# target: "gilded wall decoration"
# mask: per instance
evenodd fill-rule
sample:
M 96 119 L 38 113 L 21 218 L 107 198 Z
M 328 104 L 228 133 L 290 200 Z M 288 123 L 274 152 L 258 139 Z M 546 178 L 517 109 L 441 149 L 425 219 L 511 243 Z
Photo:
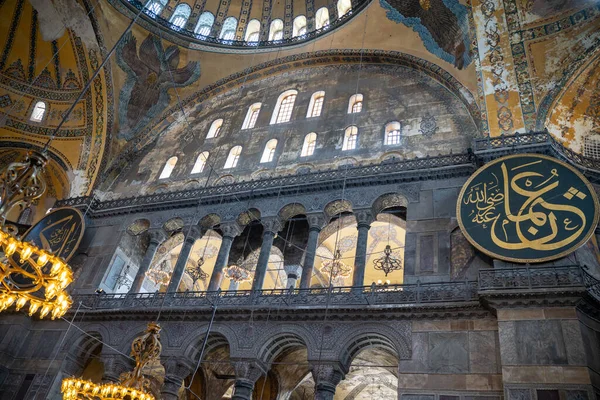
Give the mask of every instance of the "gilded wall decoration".
M 420 37 L 428 51 L 459 69 L 465 69 L 472 61 L 472 56 L 470 48 L 468 9 L 456 0 L 430 0 L 426 2 L 417 0 L 404 1 L 398 0 L 380 0 L 381 6 L 387 10 L 387 18 L 395 22 L 401 23 L 414 30 Z
M 138 54 L 137 41 L 131 32 L 130 32 L 116 50 L 116 58 L 119 66 L 127 75 L 127 79 L 119 95 L 120 102 L 119 113 L 119 138 L 130 140 L 138 130 L 144 126 L 154 117 L 161 113 L 169 104 L 171 100 L 168 89 L 176 87 L 184 87 L 198 80 L 200 76 L 200 66 L 198 62 L 190 62 L 185 66 L 178 68 L 180 61 L 180 49 L 176 46 L 170 46 L 165 49 L 160 41 L 156 36 L 148 35 L 139 47 Z

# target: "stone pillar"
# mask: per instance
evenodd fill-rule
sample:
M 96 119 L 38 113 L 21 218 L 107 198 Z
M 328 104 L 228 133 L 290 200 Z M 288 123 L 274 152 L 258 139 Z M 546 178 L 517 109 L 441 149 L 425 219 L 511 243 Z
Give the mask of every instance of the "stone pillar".
M 357 224 L 358 235 L 354 266 L 353 279 L 352 287 L 360 287 L 364 286 L 364 279 L 366 266 L 368 234 L 373 218 L 372 214 L 370 210 L 357 210 L 355 213 Z
M 194 365 L 187 360 L 178 357 L 176 358 L 168 357 L 170 358 L 163 358 L 161 362 L 165 369 L 165 376 L 163 385 L 161 389 L 161 399 L 166 400 L 178 400 L 179 398 L 178 394 L 186 377 L 188 377 L 194 370 Z
M 278 219 L 274 217 L 275 218 L 263 218 L 261 222 L 264 228 L 261 248 L 258 259 L 252 286 L 252 290 L 261 290 L 263 286 L 272 246 L 275 235 L 281 228 L 281 225 Z
M 315 400 L 333 400 L 337 386 L 342 379 L 344 379 L 344 374 L 341 366 L 337 363 L 319 363 L 311 366 L 311 370 L 315 384 Z
M 103 381 L 110 382 L 115 382 L 119 381 L 121 374 L 133 370 L 135 363 L 132 359 L 105 346 L 102 351 L 100 358 L 104 366 L 104 370 Z
M 181 251 L 179 255 L 170 280 L 167 290 L 167 292 L 177 292 L 189 258 L 190 253 L 194 244 L 201 236 L 201 229 L 196 226 L 184 228 L 185 239 L 183 243 Z
M 230 284 L 228 288 L 229 291 L 237 291 L 239 288 L 239 282 L 238 282 L 234 280 L 230 280 Z
M 155 229 L 149 231 L 150 241 L 144 257 L 141 262 L 132 285 L 128 293 L 136 293 L 140 292 L 143 283 L 145 278 L 145 275 L 151 264 L 157 250 L 159 246 L 166 238 L 165 232 L 161 229 Z
M 230 250 L 235 237 L 241 233 L 238 223 L 233 222 L 221 224 L 221 229 L 223 233 L 221 245 L 219 251 L 211 277 L 208 288 L 208 291 L 217 291 L 220 287 L 223 275 L 223 268 L 228 264 Z
M 232 360 L 231 363 L 234 368 L 236 376 L 232 398 L 232 400 L 252 400 L 252 395 L 256 381 L 262 376 L 266 374 L 267 370 L 264 365 L 258 361 L 250 360 L 236 361 Z
M 302 267 L 298 265 L 285 265 L 284 268 L 287 274 L 287 278 L 286 287 L 287 289 L 292 288 L 292 289 L 296 288 L 297 279 L 298 279 L 301 273 L 302 269 Z
M 325 223 L 325 216 L 321 213 L 313 214 L 308 215 L 309 229 L 309 233 L 304 261 L 302 268 L 302 272 L 300 286 L 301 289 L 306 289 L 310 288 L 310 283 L 313 273 L 314 265 L 318 244 L 319 234 Z

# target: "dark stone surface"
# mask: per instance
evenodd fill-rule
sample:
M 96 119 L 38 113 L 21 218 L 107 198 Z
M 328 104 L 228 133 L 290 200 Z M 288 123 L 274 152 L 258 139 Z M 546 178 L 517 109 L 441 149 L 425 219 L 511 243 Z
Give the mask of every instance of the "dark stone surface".
M 443 373 L 467 373 L 469 370 L 468 338 L 466 332 L 449 333 L 445 332 L 431 332 L 429 335 L 429 368 L 430 372 Z
M 541 321 L 515 321 L 515 341 L 516 347 L 517 363 L 525 365 L 563 365 L 568 363 L 567 354 L 561 325 L 559 320 L 545 320 Z
M 508 400 L 530 400 L 532 399 L 531 392 L 529 389 L 509 389 L 508 392 Z

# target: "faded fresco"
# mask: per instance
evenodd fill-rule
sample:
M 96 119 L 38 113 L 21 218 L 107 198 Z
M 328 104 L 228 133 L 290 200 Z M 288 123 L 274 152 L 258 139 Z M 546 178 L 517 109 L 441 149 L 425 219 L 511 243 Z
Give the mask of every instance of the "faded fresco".
M 380 0 L 381 6 L 387 10 L 387 16 L 390 20 L 406 25 L 419 34 L 425 46 L 431 53 L 461 69 L 466 68 L 472 61 L 469 43 L 468 9 L 456 0 L 412 0 L 408 1 L 394 0 Z
M 117 62 L 121 69 L 127 73 L 127 79 L 120 93 L 119 122 L 119 137 L 127 140 L 131 139 L 137 130 L 144 126 L 167 107 L 171 99 L 167 89 L 175 87 L 183 87 L 195 82 L 200 76 L 200 66 L 198 62 L 190 62 L 182 67 L 178 68 L 180 61 L 180 52 L 179 47 L 173 45 L 164 49 L 158 37 L 149 34 L 139 47 L 139 54 L 137 47 L 137 41 L 131 31 L 116 51 Z

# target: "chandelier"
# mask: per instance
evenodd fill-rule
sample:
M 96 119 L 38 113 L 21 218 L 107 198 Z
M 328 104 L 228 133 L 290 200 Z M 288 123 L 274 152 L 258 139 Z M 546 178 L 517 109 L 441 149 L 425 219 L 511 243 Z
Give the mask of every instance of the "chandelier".
M 166 259 L 157 266 L 149 269 L 146 273 L 146 277 L 150 280 L 156 285 L 160 286 L 169 284 L 170 278 L 172 272 L 168 265 Z
M 324 273 L 328 274 L 334 279 L 340 277 L 349 277 L 352 272 L 352 267 L 346 265 L 341 259 L 341 253 L 339 249 L 335 251 L 334 259 L 325 261 L 320 269 Z
M 0 247 L 3 251 L 0 255 L 0 313 L 14 304 L 17 311 L 29 304 L 28 311 L 30 316 L 38 312 L 41 319 L 49 315 L 53 319 L 63 316 L 73 303 L 65 289 L 73 280 L 72 271 L 62 259 L 30 243 L 21 241 L 16 235 L 17 230 L 14 226 L 6 224 L 6 216 L 16 207 L 23 209 L 30 206 L 33 201 L 41 197 L 47 188 L 43 175 L 44 168 L 48 160 L 45 154 L 28 153 L 24 161 L 14 161 L 0 172 Z
M 386 277 L 390 273 L 394 271 L 401 270 L 402 268 L 402 260 L 393 256 L 391 248 L 388 243 L 384 251 L 384 256 L 374 260 L 374 266 L 375 270 L 380 270 L 384 272 Z
M 241 257 L 236 264 L 231 265 L 225 269 L 225 276 L 235 282 L 239 283 L 249 281 L 251 280 L 251 271 L 247 270 L 247 269 L 240 266 L 243 262 L 243 260 Z
M 122 374 L 118 383 L 111 383 L 99 384 L 86 380 L 75 378 L 65 378 L 62 382 L 61 391 L 63 394 L 63 400 L 96 399 L 103 400 L 119 399 L 142 400 L 155 400 L 154 396 L 150 392 L 150 381 L 143 376 L 143 369 L 151 363 L 158 362 L 162 348 L 159 334 L 161 329 L 158 324 L 152 322 L 148 324 L 146 332 L 133 341 L 131 354 L 136 361 L 136 365 L 133 371 Z
M 197 260 L 196 264 L 188 263 L 186 266 L 186 271 L 190 276 L 192 280 L 192 289 L 198 280 L 204 281 L 210 276 L 205 272 L 203 271 L 202 267 L 205 261 L 203 255 Z

